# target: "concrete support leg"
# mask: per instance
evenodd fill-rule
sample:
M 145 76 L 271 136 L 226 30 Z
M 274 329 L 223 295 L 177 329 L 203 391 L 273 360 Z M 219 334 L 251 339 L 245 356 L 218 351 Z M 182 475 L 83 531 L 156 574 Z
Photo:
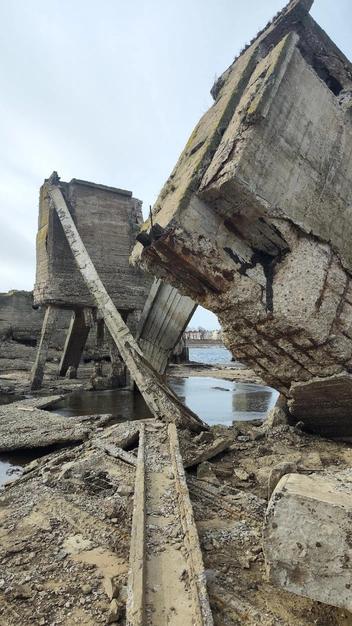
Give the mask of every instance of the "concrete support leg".
M 49 306 L 46 311 L 43 323 L 41 337 L 37 353 L 36 359 L 33 365 L 30 378 L 30 389 L 33 391 L 41 388 L 44 374 L 44 369 L 52 333 L 57 321 L 58 315 L 58 309 Z
M 104 319 L 97 319 L 96 326 L 96 339 L 95 348 L 96 358 L 94 366 L 94 377 L 102 377 L 103 373 L 102 363 L 102 359 L 101 359 L 104 341 Z
M 83 309 L 76 309 L 73 313 L 68 331 L 63 353 L 59 367 L 59 376 L 65 376 L 69 367 L 74 367 L 77 371 L 90 330 L 89 316 L 90 312 Z
M 110 357 L 111 361 L 111 374 L 110 374 L 112 381 L 117 381 L 118 387 L 124 387 L 126 384 L 126 367 L 124 364 L 117 347 L 109 331 L 105 329 L 108 341 Z

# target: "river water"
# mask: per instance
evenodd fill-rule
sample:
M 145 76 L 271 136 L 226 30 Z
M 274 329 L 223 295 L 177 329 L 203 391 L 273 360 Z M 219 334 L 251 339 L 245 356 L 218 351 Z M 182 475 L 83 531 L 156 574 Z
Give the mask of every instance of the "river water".
M 174 377 L 170 379 L 170 385 L 184 403 L 209 425 L 220 424 L 231 425 L 233 421 L 259 419 L 265 419 L 269 411 L 274 406 L 279 393 L 267 386 L 229 381 L 222 379 L 212 378 L 210 369 L 209 376 L 194 376 L 186 378 Z M 132 393 L 126 389 L 116 389 L 109 391 L 81 391 L 72 393 L 59 403 L 55 404 L 52 411 L 68 417 L 72 416 L 107 413 L 113 415 L 116 422 L 148 418 L 151 414 L 142 397 L 138 392 Z M 202 347 L 200 348 L 190 348 L 190 360 L 196 362 L 204 364 L 226 364 L 232 368 L 243 368 L 242 364 L 235 362 L 231 362 L 232 354 L 223 347 Z M 10 475 L 22 472 L 20 467 L 40 456 L 37 450 L 32 453 L 21 452 L 15 455 L 0 455 L 0 486 L 9 479 Z M 43 454 L 49 452 L 42 450 Z

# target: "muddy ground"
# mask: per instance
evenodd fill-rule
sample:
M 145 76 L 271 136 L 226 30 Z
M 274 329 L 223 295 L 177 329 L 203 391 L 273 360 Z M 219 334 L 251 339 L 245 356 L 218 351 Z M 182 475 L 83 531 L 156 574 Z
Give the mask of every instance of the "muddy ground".
M 23 476 L 14 478 L 0 493 L 0 626 L 65 625 L 125 624 L 125 606 L 135 471 L 133 466 L 106 453 L 101 443 L 122 447 L 136 456 L 138 441 L 138 422 L 119 425 L 99 424 L 90 430 L 83 442 L 54 451 L 26 466 Z M 268 483 L 273 467 L 282 462 L 295 462 L 298 473 L 322 473 L 352 467 L 352 449 L 350 445 L 325 440 L 285 423 L 268 424 L 256 422 L 238 422 L 232 427 L 216 426 L 207 434 L 197 436 L 184 431 L 179 431 L 181 451 L 187 471 L 189 489 L 201 545 L 215 625 L 317 626 L 352 626 L 352 615 L 346 611 L 297 596 L 276 588 L 268 582 L 261 545 L 262 525 L 268 499 Z M 206 375 L 248 382 L 259 382 L 250 370 L 232 370 L 228 364 L 222 371 L 198 366 L 172 366 L 170 375 Z M 79 380 L 56 380 L 54 369 L 49 363 L 42 395 L 62 393 L 88 384 L 89 367 Z M 8 393 L 22 393 L 28 390 L 28 371 L 1 373 L 0 384 Z M 206 461 L 207 452 L 218 439 L 226 440 L 226 450 Z

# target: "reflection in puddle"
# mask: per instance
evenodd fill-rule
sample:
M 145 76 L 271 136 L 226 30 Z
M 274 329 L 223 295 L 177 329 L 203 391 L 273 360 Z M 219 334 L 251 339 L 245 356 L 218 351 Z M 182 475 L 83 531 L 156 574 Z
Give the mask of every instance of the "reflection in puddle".
M 232 425 L 233 420 L 265 419 L 269 411 L 274 407 L 279 394 L 276 390 L 260 385 L 221 380 L 210 377 L 191 377 L 187 378 L 176 378 L 170 379 L 170 384 L 181 400 L 203 420 L 210 425 L 219 424 Z
M 119 389 L 99 391 L 78 391 L 71 393 L 51 408 L 52 412 L 68 417 L 99 414 L 110 414 L 114 417 L 113 422 L 128 421 L 150 418 L 152 415 L 143 398 L 139 392 L 132 393 L 129 389 Z

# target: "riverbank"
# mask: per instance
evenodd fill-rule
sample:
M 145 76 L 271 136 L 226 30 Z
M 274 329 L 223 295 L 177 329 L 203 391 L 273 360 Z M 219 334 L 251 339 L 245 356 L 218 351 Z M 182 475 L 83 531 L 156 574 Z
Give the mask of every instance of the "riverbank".
M 178 364 L 172 364 L 168 367 L 167 376 L 176 377 L 201 376 L 211 376 L 215 378 L 223 378 L 227 380 L 250 383 L 261 384 L 265 384 L 253 371 L 233 362 L 205 364 L 193 361 L 188 363 Z M 78 370 L 78 375 L 76 379 L 58 378 L 57 373 L 58 363 L 56 361 L 46 363 L 45 372 L 42 389 L 37 393 L 32 395 L 48 395 L 48 393 L 70 393 L 71 391 L 88 388 L 90 379 L 93 374 L 93 365 L 90 363 L 81 364 Z M 13 395 L 20 396 L 29 394 L 29 373 L 28 369 L 17 369 L 15 363 L 11 362 L 12 367 L 0 372 L 0 402 L 1 400 L 1 395 Z M 108 373 L 110 366 L 106 362 L 103 366 L 103 374 Z

